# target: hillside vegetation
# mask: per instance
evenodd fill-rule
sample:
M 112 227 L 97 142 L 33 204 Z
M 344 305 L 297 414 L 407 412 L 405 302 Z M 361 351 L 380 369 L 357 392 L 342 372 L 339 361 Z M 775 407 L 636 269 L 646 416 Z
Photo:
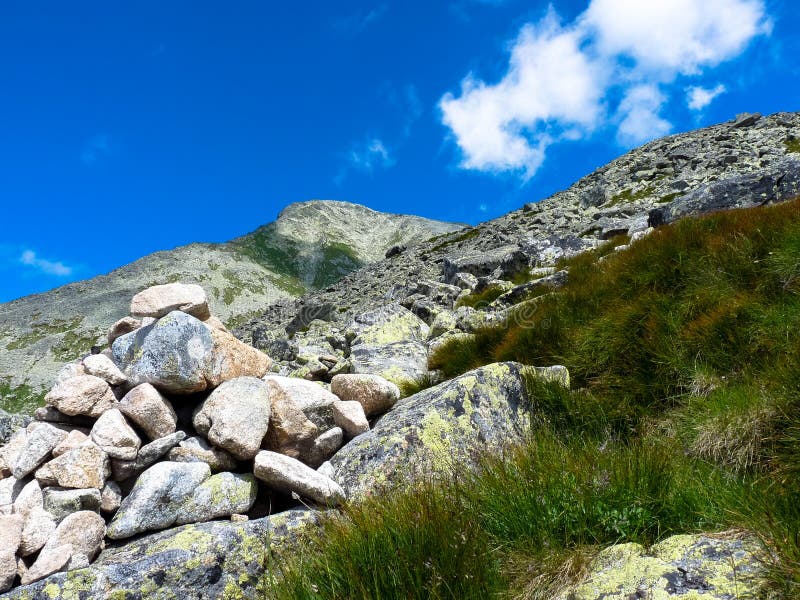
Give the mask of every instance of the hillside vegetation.
M 354 505 L 325 524 L 325 533 L 264 578 L 265 598 L 558 598 L 584 573 L 591 558 L 606 545 L 630 541 L 650 545 L 674 533 L 742 529 L 756 532 L 767 550 L 774 597 L 798 597 L 800 587 L 800 339 L 800 200 L 774 206 L 725 212 L 665 226 L 620 252 L 611 251 L 624 238 L 559 264 L 570 272 L 565 287 L 521 302 L 506 323 L 448 343 L 434 354 L 432 364 L 450 378 L 482 365 L 509 359 L 531 365 L 564 364 L 572 375 L 572 390 L 529 377 L 533 427 L 527 442 L 501 456 L 486 456 L 475 473 L 453 465 L 450 480 L 424 483 Z

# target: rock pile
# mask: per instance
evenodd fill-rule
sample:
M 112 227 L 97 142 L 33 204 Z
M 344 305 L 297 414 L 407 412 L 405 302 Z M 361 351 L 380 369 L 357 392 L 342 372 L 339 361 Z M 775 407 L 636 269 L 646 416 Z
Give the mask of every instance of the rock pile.
M 0 450 L 0 593 L 19 583 L 26 585 L 60 571 L 89 566 L 108 540 L 122 540 L 142 533 L 223 518 L 246 520 L 260 497 L 281 494 L 324 506 L 336 506 L 345 500 L 345 491 L 320 468 L 350 439 L 370 430 L 368 418 L 385 413 L 401 396 L 397 386 L 375 375 L 342 374 L 333 377 L 331 391 L 320 383 L 273 374 L 273 362 L 266 354 L 239 341 L 210 312 L 203 288 L 175 283 L 147 288 L 132 299 L 129 316 L 112 325 L 108 333 L 109 348 L 64 366 L 32 423 L 17 431 Z

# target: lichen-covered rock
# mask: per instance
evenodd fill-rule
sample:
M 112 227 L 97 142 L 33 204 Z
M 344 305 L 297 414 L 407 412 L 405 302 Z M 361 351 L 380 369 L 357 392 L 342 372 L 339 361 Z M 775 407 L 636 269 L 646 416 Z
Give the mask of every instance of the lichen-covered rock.
M 21 479 L 33 471 L 48 458 L 54 448 L 68 436 L 67 432 L 56 426 L 47 423 L 35 422 L 28 426 L 24 446 L 20 449 L 15 462 L 12 466 L 12 472 L 15 478 Z
M 397 385 L 377 375 L 371 374 L 350 374 L 346 375 L 338 375 L 331 380 L 331 391 L 343 401 L 358 401 L 364 409 L 365 414 L 369 417 L 385 413 L 400 399 L 400 391 Z
M 202 462 L 208 465 L 212 472 L 231 470 L 235 469 L 237 465 L 235 458 L 225 450 L 211 446 L 204 438 L 198 436 L 186 439 L 170 450 L 168 454 L 168 459 L 173 462 L 190 463 Z
M 271 360 L 261 352 L 244 344 L 231 335 L 221 331 L 209 329 L 204 323 L 192 316 L 175 310 L 152 324 L 118 338 L 112 346 L 115 362 L 120 365 L 132 384 L 150 383 L 160 390 L 177 394 L 188 394 L 216 387 L 224 381 L 243 376 L 262 377 L 271 367 Z
M 419 474 L 427 476 L 439 470 L 468 462 L 474 450 L 493 451 L 520 439 L 529 426 L 531 408 L 523 378 L 524 367 L 516 363 L 497 363 L 480 368 L 402 400 L 374 425 L 373 429 L 353 439 L 330 459 L 335 474 L 334 479 L 343 487 L 349 498 L 373 494 L 385 486 L 400 485 Z
M 76 571 L 56 573 L 44 580 L 14 589 L 3 600 L 29 600 L 43 598 L 50 600 L 74 600 L 78 598 L 191 598 L 195 600 L 215 600 L 222 598 L 256 599 L 263 597 L 256 587 L 264 574 L 264 561 L 272 554 L 292 552 L 303 533 L 317 524 L 319 516 L 315 511 L 295 510 L 240 523 L 214 522 L 183 526 L 132 540 L 121 546 L 104 550 L 92 565 Z
M 764 550 L 757 539 L 748 535 L 723 534 L 718 536 L 704 535 L 679 535 L 668 538 L 647 551 L 642 545 L 631 543 L 618 545 L 602 550 L 589 567 L 589 573 L 585 580 L 560 596 L 558 600 L 594 600 L 598 598 L 626 600 L 633 597 L 666 600 L 670 598 L 701 598 L 711 600 L 763 600 L 770 597 L 765 584 Z
M 83 415 L 95 418 L 116 405 L 117 401 L 107 381 L 92 375 L 79 375 L 57 383 L 45 397 L 45 402 L 67 416 Z
M 44 510 L 50 514 L 52 518 L 59 522 L 70 514 L 81 511 L 88 511 L 99 512 L 101 503 L 101 493 L 99 489 L 95 488 L 74 489 L 54 487 L 49 487 L 44 489 L 43 500 L 43 504 Z
M 381 346 L 397 342 L 412 341 L 423 341 L 428 338 L 429 328 L 422 320 L 407 309 L 397 304 L 390 304 L 356 316 L 346 335 L 352 340 L 352 346 L 360 345 Z
M 148 317 L 159 318 L 173 311 L 181 311 L 196 317 L 201 320 L 207 319 L 211 316 L 205 291 L 200 285 L 193 284 L 171 283 L 167 284 L 152 286 L 136 294 L 131 301 L 130 312 L 134 317 Z
M 334 506 L 341 504 L 345 499 L 345 495 L 341 487 L 334 481 L 299 461 L 290 457 L 270 451 L 263 451 L 256 455 L 254 463 L 254 473 L 256 477 L 267 484 L 271 488 L 288 494 L 295 493 L 323 505 Z
M 211 476 L 210 468 L 204 463 L 188 463 L 162 462 L 156 464 L 147 470 L 139 477 L 130 494 L 123 501 L 118 511 L 108 527 L 107 535 L 112 539 L 123 539 L 143 532 L 167 528 L 174 524 L 181 507 L 199 485 Z
M 253 458 L 259 450 L 269 425 L 271 409 L 270 402 L 270 387 L 263 381 L 253 377 L 240 377 L 225 382 L 212 392 L 199 408 L 193 418 L 193 423 L 198 432 L 206 436 L 212 444 L 227 451 L 240 460 L 247 460 Z
M 0 446 L 1 446 L 7 443 L 17 431 L 25 427 L 30 423 L 31 419 L 28 415 L 12 414 L 0 409 Z M 0 471 L 2 471 L 1 466 Z
M 126 394 L 118 405 L 119 410 L 134 423 L 140 427 L 152 441 L 169 435 L 176 431 L 177 419 L 176 414 L 171 404 L 155 387 L 148 383 L 144 383 L 135 387 Z
M 212 476 L 199 485 L 179 509 L 175 523 L 179 525 L 184 524 L 208 521 L 250 511 L 255 502 L 258 490 L 258 486 L 253 474 L 236 474 L 228 472 L 223 472 Z
M 344 435 L 343 429 L 337 426 L 325 432 L 315 439 L 310 449 L 306 463 L 311 467 L 316 468 L 328 459 L 343 445 Z
M 100 447 L 109 457 L 124 460 L 135 460 L 142 442 L 129 423 L 121 411 L 115 408 L 107 411 L 99 418 L 93 427 L 90 434 L 92 441 Z
M 104 380 L 111 385 L 120 385 L 126 382 L 127 378 L 113 362 L 112 360 L 103 354 L 92 354 L 83 359 L 83 365 L 87 374 L 95 376 Z
M 38 481 L 45 485 L 57 485 L 63 487 L 80 489 L 85 488 L 93 488 L 102 489 L 110 472 L 109 456 L 89 439 L 82 445 L 55 458 L 38 469 L 35 475 Z
M 360 344 L 352 348 L 350 359 L 353 374 L 376 374 L 396 384 L 421 379 L 428 373 L 428 349 L 425 343 L 417 341 L 404 341 L 382 345 Z

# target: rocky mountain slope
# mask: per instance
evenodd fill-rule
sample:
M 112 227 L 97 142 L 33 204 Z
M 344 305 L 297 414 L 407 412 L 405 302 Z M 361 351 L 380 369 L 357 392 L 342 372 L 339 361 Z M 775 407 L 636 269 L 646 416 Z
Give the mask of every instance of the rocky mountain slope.
M 152 254 L 108 274 L 0 305 L 0 409 L 16 412 L 29 410 L 41 403 L 41 397 L 61 364 L 96 344 L 105 344 L 106 326 L 124 315 L 129 298 L 138 291 L 152 285 L 177 281 L 202 284 L 208 291 L 213 311 L 227 324 L 234 325 L 262 311 L 263 307 L 281 298 L 295 297 L 335 281 L 343 275 L 384 257 L 386 251 L 394 245 L 412 245 L 436 235 L 457 230 L 463 227 L 416 217 L 381 213 L 351 203 L 328 201 L 312 201 L 290 205 L 280 213 L 277 220 L 247 235 L 223 244 L 194 244 Z
M 653 141 L 626 154 L 585 177 L 566 190 L 468 230 L 443 235 L 347 275 L 333 285 L 297 299 L 279 299 L 262 314 L 237 328 L 237 335 L 267 349 L 271 339 L 294 327 L 298 315 L 308 322 L 318 315 L 342 329 L 354 316 L 378 306 L 408 298 L 418 291 L 415 283 L 427 280 L 454 283 L 453 277 L 458 271 L 486 277 L 503 264 L 508 272 L 523 266 L 548 267 L 557 259 L 593 247 L 617 234 L 631 234 L 685 215 L 787 199 L 797 195 L 800 182 L 800 113 L 780 113 L 765 117 L 754 114 L 741 115 L 730 122 Z M 415 311 L 423 313 L 427 309 L 420 304 Z

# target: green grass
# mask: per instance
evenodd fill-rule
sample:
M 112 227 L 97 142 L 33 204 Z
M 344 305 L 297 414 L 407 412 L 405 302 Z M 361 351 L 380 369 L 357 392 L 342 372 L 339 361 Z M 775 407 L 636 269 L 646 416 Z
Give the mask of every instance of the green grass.
M 329 519 L 312 547 L 281 562 L 282 577 L 272 582 L 269 598 L 552 598 L 582 574 L 595 551 L 613 543 L 631 541 L 648 545 L 676 533 L 742 528 L 759 534 L 771 557 L 767 565 L 773 589 L 790 599 L 800 596 L 800 291 L 800 201 L 718 214 L 665 226 L 620 254 L 608 251 L 614 244 L 563 262 L 570 275 L 565 287 L 521 306 L 505 325 L 481 329 L 470 340 L 449 342 L 432 357 L 432 365 L 451 377 L 488 363 L 511 359 L 533 365 L 565 364 L 571 372 L 573 391 L 529 378 L 529 396 L 533 398 L 531 439 L 502 456 L 485 456 L 475 471 L 454 472 L 449 480 L 425 483 L 346 507 L 343 518 Z
M 454 236 L 434 246 L 429 250 L 432 252 L 436 252 L 447 248 L 448 247 L 462 242 L 477 237 L 480 233 L 480 228 L 471 228 L 465 232 Z M 444 234 L 448 236 L 452 234 Z
M 604 206 L 607 207 L 612 207 L 621 204 L 631 203 L 648 197 L 655 192 L 655 188 L 652 185 L 635 192 L 631 189 L 627 189 L 612 197 Z
M 792 153 L 800 153 L 800 139 L 796 138 L 788 139 L 784 141 L 787 152 Z
M 479 292 L 460 297 L 456 304 L 456 308 L 464 306 L 480 309 L 484 309 L 490 305 L 495 300 L 508 291 L 500 286 L 490 286 Z

